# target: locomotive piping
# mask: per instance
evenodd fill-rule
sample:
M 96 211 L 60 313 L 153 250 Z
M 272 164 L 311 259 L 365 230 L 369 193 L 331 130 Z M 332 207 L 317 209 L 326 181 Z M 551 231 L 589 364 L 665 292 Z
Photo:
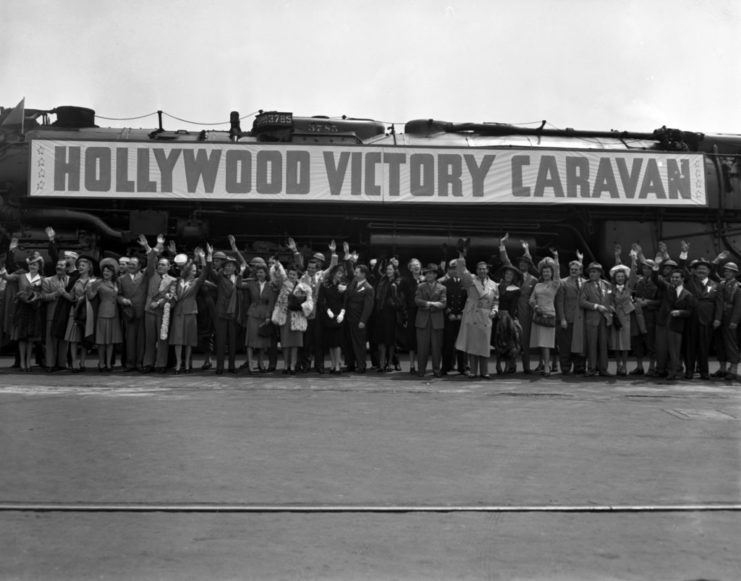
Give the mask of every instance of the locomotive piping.
M 23 220 L 42 222 L 44 223 L 69 222 L 73 222 L 82 223 L 105 237 L 122 240 L 124 236 L 124 233 L 111 227 L 100 218 L 92 214 L 85 212 L 62 209 L 49 208 L 47 209 L 30 209 L 23 212 Z

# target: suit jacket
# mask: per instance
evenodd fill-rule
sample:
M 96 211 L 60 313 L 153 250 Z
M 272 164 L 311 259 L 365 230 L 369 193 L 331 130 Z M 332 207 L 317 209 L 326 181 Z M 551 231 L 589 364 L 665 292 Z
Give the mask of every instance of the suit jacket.
M 696 307 L 692 319 L 701 325 L 709 325 L 714 321 L 715 307 L 719 285 L 711 279 L 708 279 L 707 284 L 703 285 L 700 279 L 694 276 L 689 276 L 685 282 L 685 288 L 696 298 Z
M 47 302 L 46 313 L 47 317 L 47 321 L 52 322 L 55 310 L 60 296 L 56 293 L 57 289 L 66 290 L 68 280 L 68 276 L 65 274 L 61 280 L 57 275 L 46 277 L 42 279 L 42 300 Z
M 207 262 L 205 267 L 203 267 L 197 279 L 191 281 L 186 289 L 183 285 L 182 280 L 177 281 L 175 289 L 175 302 L 173 311 L 173 315 L 198 315 L 197 297 L 198 292 L 211 270 L 211 263 Z
M 685 288 L 683 287 L 678 297 L 675 289 L 667 284 L 662 300 L 657 317 L 657 326 L 668 326 L 670 330 L 679 333 L 683 333 L 687 320 L 691 315 L 696 306 L 696 300 L 692 294 Z M 672 317 L 671 312 L 676 310 L 680 312 L 677 317 Z
M 582 287 L 579 300 L 579 304 L 584 312 L 585 325 L 589 327 L 599 326 L 602 321 L 609 321 L 612 315 L 606 315 L 595 308 L 598 304 L 606 307 L 611 311 L 613 307 L 613 294 L 611 284 L 601 279 L 596 282 L 590 280 L 585 282 Z
M 578 310 L 581 308 L 579 304 L 580 296 L 580 291 L 586 281 L 580 277 L 576 281 L 570 277 L 561 278 L 561 283 L 557 292 L 555 304 L 556 308 L 558 322 L 565 319 L 569 323 L 574 323 Z
M 419 284 L 416 290 L 415 297 L 415 303 L 418 309 L 416 315 L 415 326 L 418 328 L 426 328 L 431 321 L 432 328 L 440 330 L 444 328 L 445 321 L 444 316 L 444 311 L 447 304 L 447 292 L 446 288 L 443 284 L 436 282 L 429 284 L 426 282 Z M 429 307 L 427 305 L 428 301 L 431 303 Z
M 147 277 L 142 271 L 133 276 L 127 273 L 119 277 L 120 297 L 130 300 L 132 304 L 131 306 L 134 319 L 143 317 L 147 295 Z
M 278 293 L 272 282 L 266 280 L 262 292 L 260 292 L 260 283 L 256 280 L 252 279 L 247 282 L 246 292 L 248 296 L 248 307 L 247 314 L 248 318 L 254 318 L 262 320 L 270 318 L 274 308 Z
M 374 305 L 374 288 L 366 281 L 359 282 L 354 278 L 346 290 L 345 297 L 345 308 L 348 321 L 355 323 L 362 322 L 366 325 L 369 318 L 372 313 Z
M 228 319 L 236 319 L 238 315 L 238 310 L 237 289 L 247 287 L 248 283 L 242 279 L 239 275 L 235 275 L 235 283 L 221 271 L 211 271 L 208 276 L 211 281 L 215 283 L 217 288 L 215 305 L 217 318 Z
M 462 314 L 468 295 L 467 291 L 463 286 L 460 278 L 448 277 L 443 284 L 446 290 L 446 297 L 447 301 L 445 311 L 447 315 L 456 315 L 459 319 Z

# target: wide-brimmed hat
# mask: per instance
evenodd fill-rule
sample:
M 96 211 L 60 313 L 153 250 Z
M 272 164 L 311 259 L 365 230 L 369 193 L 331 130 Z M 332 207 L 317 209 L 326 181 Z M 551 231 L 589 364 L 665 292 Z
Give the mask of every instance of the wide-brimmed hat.
M 509 271 L 513 272 L 518 282 L 522 280 L 524 274 L 520 270 L 512 265 L 505 265 L 501 266 L 495 274 L 495 278 L 499 279 L 503 279 L 505 272 L 509 270 Z
M 712 269 L 712 265 L 710 261 L 709 261 L 705 258 L 699 258 L 690 262 L 689 266 L 692 270 L 693 269 L 699 266 L 703 265 L 711 269 Z
M 29 265 L 33 263 L 40 263 L 39 268 L 43 270 L 45 261 L 44 262 L 44 258 L 40 255 L 35 255 L 37 256 L 33 256 L 26 258 L 27 265 L 28 264 Z
M 604 270 L 601 264 L 597 262 L 591 262 L 587 267 L 586 272 L 588 273 L 593 270 L 597 270 L 601 273 L 604 273 Z
M 728 262 L 724 264 L 723 263 L 722 269 L 727 269 L 733 271 L 737 273 L 739 272 L 739 268 L 737 264 L 733 262 Z
M 433 263 L 428 263 L 428 265 L 422 269 L 422 273 L 425 274 L 429 272 L 433 272 L 438 275 L 439 270 L 437 265 Z
M 114 273 L 118 271 L 119 266 L 117 260 L 110 257 L 108 257 L 101 260 L 99 264 L 100 271 L 102 272 L 103 268 L 107 266 L 112 269 Z
M 618 272 L 624 272 L 627 277 L 632 269 L 628 266 L 623 264 L 619 264 L 614 266 L 609 270 L 609 275 L 612 280 Z
M 183 253 L 179 253 L 174 257 L 173 261 L 175 265 L 179 267 L 183 267 L 188 261 L 188 257 L 187 255 Z
M 215 251 L 213 255 L 213 259 L 216 260 L 222 260 L 227 261 L 228 257 L 225 252 L 221 251 Z
M 312 255 L 312 259 L 319 261 L 323 263 L 326 262 L 326 258 L 324 254 L 320 252 L 317 252 Z

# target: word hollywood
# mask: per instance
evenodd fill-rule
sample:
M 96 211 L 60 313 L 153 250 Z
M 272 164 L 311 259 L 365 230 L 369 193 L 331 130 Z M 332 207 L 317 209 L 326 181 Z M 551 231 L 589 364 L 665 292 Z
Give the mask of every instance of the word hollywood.
M 432 150 L 423 148 L 381 147 L 334 148 L 330 147 L 251 144 L 161 144 L 35 140 L 32 150 L 30 192 L 36 196 L 54 196 L 191 199 L 196 200 L 330 200 L 378 202 L 535 203 L 593 204 L 621 202 L 636 205 L 704 205 L 706 201 L 702 155 L 686 153 L 617 152 L 593 150 L 575 151 L 520 149 L 460 149 Z

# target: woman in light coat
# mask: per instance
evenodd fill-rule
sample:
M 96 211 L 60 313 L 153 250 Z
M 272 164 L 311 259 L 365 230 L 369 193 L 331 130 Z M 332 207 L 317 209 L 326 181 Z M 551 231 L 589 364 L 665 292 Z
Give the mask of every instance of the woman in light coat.
M 299 280 L 300 276 L 299 268 L 291 265 L 286 270 L 278 261 L 273 259 L 271 269 L 271 278 L 280 289 L 271 318 L 272 322 L 280 327 L 280 340 L 285 366 L 283 373 L 295 375 L 299 348 L 303 347 L 303 334 L 308 326 L 308 316 L 313 310 L 314 305 L 311 287 L 307 284 Z
M 465 262 L 465 252 L 461 250 L 456 264 L 457 274 L 468 294 L 462 315 L 460 330 L 456 341 L 455 348 L 468 354 L 469 360 L 469 377 L 479 376 L 489 380 L 488 363 L 491 347 L 492 319 L 496 317 L 498 312 L 498 291 L 497 284 L 488 277 L 488 266 L 484 261 L 477 264 L 475 277 L 467 270 Z

